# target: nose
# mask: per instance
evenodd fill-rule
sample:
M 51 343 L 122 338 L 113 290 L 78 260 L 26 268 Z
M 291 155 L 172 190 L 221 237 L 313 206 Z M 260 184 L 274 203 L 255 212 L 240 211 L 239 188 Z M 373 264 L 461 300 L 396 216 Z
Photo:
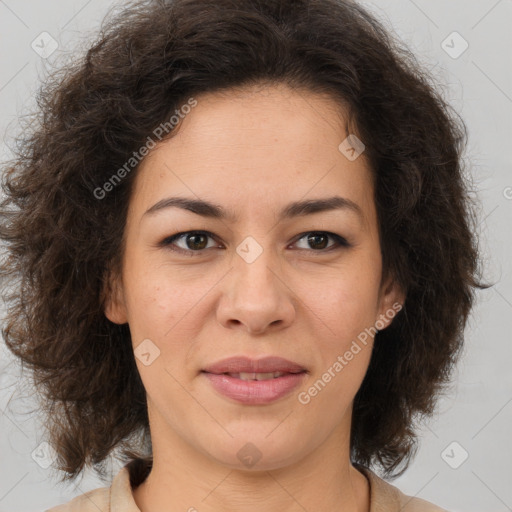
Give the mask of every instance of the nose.
M 256 260 L 249 263 L 236 254 L 233 261 L 233 267 L 224 280 L 222 296 L 218 304 L 217 315 L 218 321 L 225 327 L 230 329 L 237 328 L 244 329 L 250 334 L 261 334 L 270 330 L 274 331 L 286 328 L 292 323 L 295 317 L 297 300 L 279 267 L 274 259 L 267 255 L 272 251 L 266 250 Z

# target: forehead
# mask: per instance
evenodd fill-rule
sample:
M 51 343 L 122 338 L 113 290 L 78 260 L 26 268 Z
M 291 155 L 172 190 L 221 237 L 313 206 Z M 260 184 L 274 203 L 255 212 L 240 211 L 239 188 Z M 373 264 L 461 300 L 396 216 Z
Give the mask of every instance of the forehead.
M 258 205 L 275 210 L 293 200 L 339 195 L 359 204 L 368 216 L 372 196 L 372 177 L 363 154 L 352 162 L 340 150 L 340 144 L 347 138 L 346 121 L 342 105 L 329 97 L 280 85 L 204 94 L 196 97 L 197 105 L 183 118 L 177 131 L 172 137 L 158 144 L 140 165 L 135 187 L 136 201 L 147 209 L 171 194 L 204 199 L 222 205 L 237 219 Z
M 261 146 L 270 156 L 277 150 L 281 156 L 285 152 L 290 155 L 296 155 L 296 159 L 311 157 L 311 146 L 323 146 L 326 151 L 332 151 L 333 142 L 337 150 L 339 137 L 346 131 L 346 115 L 344 106 L 329 96 L 317 94 L 307 90 L 292 88 L 283 84 L 268 86 L 253 86 L 245 88 L 204 94 L 197 98 L 197 104 L 190 113 L 184 117 L 175 136 L 184 145 L 209 145 L 230 150 L 231 153 L 251 155 L 253 148 L 261 158 Z

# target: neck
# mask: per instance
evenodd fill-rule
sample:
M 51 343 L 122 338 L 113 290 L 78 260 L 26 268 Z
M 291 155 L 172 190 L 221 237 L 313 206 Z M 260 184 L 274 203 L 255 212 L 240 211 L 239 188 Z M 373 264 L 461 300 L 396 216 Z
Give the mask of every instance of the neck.
M 350 464 L 348 438 L 334 432 L 323 444 L 303 458 L 291 464 L 276 464 L 263 470 L 233 468 L 219 463 L 205 454 L 198 452 L 180 438 L 169 436 L 159 436 L 152 432 L 154 454 L 152 468 L 148 477 L 133 492 L 134 499 L 141 512 L 159 510 L 197 512 L 260 512 L 263 506 L 267 512 L 303 512 L 310 509 L 319 512 L 370 512 L 370 491 L 367 478 Z

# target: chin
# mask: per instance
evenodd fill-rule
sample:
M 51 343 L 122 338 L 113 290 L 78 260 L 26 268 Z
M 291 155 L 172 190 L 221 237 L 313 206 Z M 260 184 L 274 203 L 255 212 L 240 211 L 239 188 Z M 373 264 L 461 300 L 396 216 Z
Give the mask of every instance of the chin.
M 294 442 L 289 436 L 285 439 L 278 439 L 277 436 L 270 442 L 266 432 L 262 432 L 261 427 L 258 433 L 255 430 L 254 436 L 247 432 L 244 436 L 235 436 L 226 443 L 217 443 L 215 452 L 211 452 L 211 445 L 206 448 L 209 448 L 208 455 L 218 463 L 233 469 L 257 472 L 279 469 L 287 466 L 295 462 L 300 457 L 297 451 L 298 441 Z

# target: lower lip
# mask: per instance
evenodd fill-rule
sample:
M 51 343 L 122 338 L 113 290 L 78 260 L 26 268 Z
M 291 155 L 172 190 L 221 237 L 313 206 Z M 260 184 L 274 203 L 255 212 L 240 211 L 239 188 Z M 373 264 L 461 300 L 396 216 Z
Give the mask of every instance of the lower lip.
M 203 372 L 214 388 L 219 393 L 241 403 L 254 405 L 259 404 L 266 404 L 274 401 L 288 394 L 295 388 L 300 385 L 307 372 L 292 374 L 287 374 L 277 378 L 259 381 L 255 380 L 246 381 L 223 374 L 215 374 Z

